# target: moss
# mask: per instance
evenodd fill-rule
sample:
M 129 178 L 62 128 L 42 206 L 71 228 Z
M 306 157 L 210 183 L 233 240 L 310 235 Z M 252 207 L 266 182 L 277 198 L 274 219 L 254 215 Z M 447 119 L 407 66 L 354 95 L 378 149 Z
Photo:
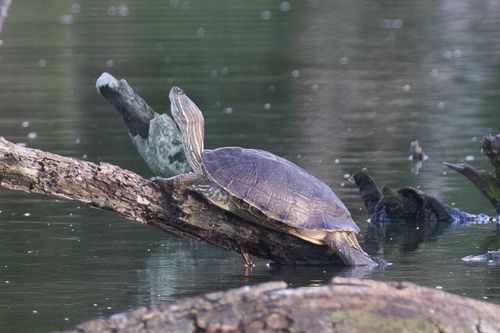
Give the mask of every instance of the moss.
M 432 332 L 441 333 L 448 332 L 436 323 L 431 321 L 423 315 L 419 315 L 412 317 L 401 317 L 382 315 L 362 310 L 346 310 L 344 311 L 337 311 L 330 314 L 328 319 L 330 319 L 335 327 L 340 329 L 345 328 L 352 332 L 369 332 L 373 333 L 380 332 L 389 333 L 410 332 L 414 333 L 423 332 Z

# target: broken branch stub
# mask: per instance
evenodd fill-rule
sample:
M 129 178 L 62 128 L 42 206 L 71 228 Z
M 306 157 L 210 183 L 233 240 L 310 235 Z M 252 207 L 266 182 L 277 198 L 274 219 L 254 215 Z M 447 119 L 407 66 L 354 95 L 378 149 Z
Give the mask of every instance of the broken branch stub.
M 465 163 L 453 163 L 443 162 L 444 165 L 458 172 L 467 178 L 491 203 L 495 208 L 497 216 L 500 216 L 500 134 L 494 135 L 490 134 L 483 137 L 482 149 L 483 153 L 487 156 L 494 168 L 493 173 L 483 170 L 479 170 Z
M 180 133 L 174 121 L 166 114 L 158 114 L 138 95 L 134 91 L 130 85 L 123 79 L 118 80 L 108 73 L 104 73 L 96 80 L 96 87 L 99 93 L 109 101 L 122 116 L 129 130 L 129 134 L 132 141 L 150 169 L 156 176 L 169 177 L 191 171 L 191 169 L 184 154 Z

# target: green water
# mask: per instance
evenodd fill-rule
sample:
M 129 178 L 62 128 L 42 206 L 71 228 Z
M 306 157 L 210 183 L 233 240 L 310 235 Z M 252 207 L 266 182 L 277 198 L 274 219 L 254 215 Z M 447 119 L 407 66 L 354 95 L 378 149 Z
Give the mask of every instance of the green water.
M 172 85 L 181 86 L 204 111 L 206 119 L 206 147 L 234 145 L 265 149 L 295 162 L 332 186 L 350 210 L 363 231 L 359 239 L 363 241 L 368 219 L 357 190 L 345 177 L 362 167 L 368 167 L 377 182 L 395 187 L 414 185 L 469 212 L 494 214 L 488 202 L 463 177 L 444 170 L 441 161 L 458 162 L 468 158 L 475 167 L 490 167 L 480 152 L 481 135 L 500 132 L 500 6 L 494 0 L 463 3 L 452 1 L 193 1 L 178 0 L 124 1 L 33 1 L 13 0 L 0 35 L 0 135 L 15 142 L 76 158 L 113 163 L 148 177 L 152 176 L 131 143 L 119 114 L 95 91 L 94 82 L 104 70 L 125 79 L 158 111 L 167 111 L 167 92 Z M 412 282 L 500 304 L 500 267 L 462 262 L 460 257 L 484 252 L 488 242 L 499 242 L 492 225 L 446 230 L 411 247 L 396 232 L 383 243 L 364 247 L 395 264 L 383 271 L 348 270 L 328 267 L 308 268 L 295 267 L 269 268 L 264 260 L 258 260 L 251 276 L 246 275 L 241 257 L 194 240 L 175 238 L 146 226 L 137 225 L 111 213 L 88 208 L 82 204 L 3 190 L 0 194 L 0 332 L 40 332 L 68 328 L 84 320 L 163 301 L 270 280 L 285 280 L 293 286 L 324 284 L 337 275 Z M 418 139 L 430 158 L 416 175 L 406 158 L 410 141 Z

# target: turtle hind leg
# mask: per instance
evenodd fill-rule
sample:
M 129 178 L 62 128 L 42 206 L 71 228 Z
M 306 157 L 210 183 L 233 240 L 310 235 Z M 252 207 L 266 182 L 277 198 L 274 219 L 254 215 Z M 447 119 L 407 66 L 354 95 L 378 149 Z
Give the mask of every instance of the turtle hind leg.
M 347 266 L 364 266 L 375 267 L 381 264 L 381 260 L 373 257 L 364 252 L 358 242 L 354 233 L 345 231 L 335 231 L 333 232 L 328 232 L 323 239 L 324 243 L 338 255 Z
M 251 254 L 243 250 L 241 250 L 241 254 L 245 262 L 245 266 L 248 267 L 253 267 L 254 265 L 253 263 Z

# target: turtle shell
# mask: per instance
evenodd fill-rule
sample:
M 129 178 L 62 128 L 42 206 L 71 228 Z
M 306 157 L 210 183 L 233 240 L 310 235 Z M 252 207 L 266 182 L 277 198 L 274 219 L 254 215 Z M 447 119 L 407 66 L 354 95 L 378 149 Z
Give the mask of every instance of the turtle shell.
M 203 155 L 203 162 L 209 178 L 232 195 L 246 202 L 260 211 L 268 217 L 299 229 L 316 230 L 340 230 L 358 232 L 359 228 L 352 219 L 350 213 L 342 202 L 337 196 L 326 184 L 293 163 L 268 152 L 254 149 L 246 149 L 238 147 L 226 147 L 213 150 L 204 150 Z

